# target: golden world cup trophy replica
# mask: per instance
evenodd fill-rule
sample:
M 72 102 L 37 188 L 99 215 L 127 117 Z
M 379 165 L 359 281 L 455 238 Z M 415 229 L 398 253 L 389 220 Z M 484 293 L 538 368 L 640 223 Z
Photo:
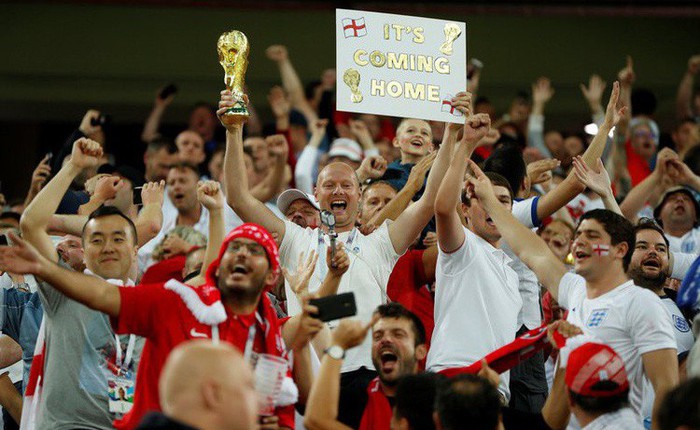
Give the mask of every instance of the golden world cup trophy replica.
M 231 91 L 236 104 L 231 107 L 221 116 L 222 120 L 225 124 L 237 124 L 241 125 L 247 121 L 249 114 L 246 104 L 243 98 L 244 92 L 244 80 L 248 62 L 249 45 L 247 38 L 244 33 L 236 30 L 224 33 L 218 38 L 217 47 L 219 62 L 225 70 L 224 82 L 227 90 Z

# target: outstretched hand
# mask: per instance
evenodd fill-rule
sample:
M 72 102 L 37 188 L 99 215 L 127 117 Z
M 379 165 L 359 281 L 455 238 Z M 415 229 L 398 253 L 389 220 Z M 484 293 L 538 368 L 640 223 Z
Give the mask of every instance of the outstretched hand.
M 636 80 L 636 76 L 634 70 L 632 57 L 629 54 L 626 58 L 626 66 L 618 72 L 618 79 L 620 82 L 620 84 L 627 88 L 631 87 Z
M 611 128 L 617 125 L 627 110 L 627 106 L 622 106 L 618 111 L 617 107 L 619 99 L 620 93 L 620 84 L 616 81 L 613 85 L 613 87 L 609 101 L 606 109 L 604 122 L 607 126 Z
M 532 84 L 532 92 L 533 104 L 537 104 L 542 105 L 546 104 L 553 96 L 555 92 L 548 77 L 540 77 L 537 81 Z
M 612 193 L 611 184 L 611 180 L 607 171 L 601 159 L 597 160 L 596 170 L 589 168 L 580 156 L 576 156 L 573 160 L 575 170 L 575 174 L 580 183 L 587 187 L 601 197 Z
M 529 178 L 531 186 L 545 182 L 551 179 L 552 175 L 551 171 L 560 166 L 560 161 L 556 159 L 543 159 L 528 164 L 526 169 L 528 178 Z
M 358 346 L 364 341 L 369 331 L 379 319 L 379 314 L 374 314 L 372 319 L 367 325 L 360 320 L 342 319 L 339 324 L 333 331 L 331 344 L 339 346 L 345 350 Z
M 591 107 L 597 106 L 601 104 L 603 93 L 607 84 L 599 75 L 593 74 L 589 79 L 589 84 L 587 88 L 583 83 L 579 86 L 584 97 L 588 102 Z
M 309 281 L 314 272 L 318 258 L 318 254 L 314 251 L 311 251 L 306 259 L 304 259 L 304 253 L 300 253 L 298 261 L 297 268 L 294 273 L 289 271 L 285 268 L 283 268 L 283 275 L 289 284 L 291 289 L 300 300 L 304 297 L 308 295 Z
M 490 199 L 495 198 L 495 193 L 491 181 L 473 160 L 469 159 L 468 161 L 468 167 L 472 173 L 467 175 L 467 195 L 471 197 L 475 197 L 484 203 Z
M 166 181 L 162 180 L 158 182 L 148 182 L 143 185 L 141 192 L 141 199 L 144 206 L 151 204 L 157 204 L 162 207 L 164 199 L 164 192 L 165 182 Z
M 45 260 L 33 246 L 19 237 L 14 232 L 10 231 L 8 237 L 12 245 L 4 246 L 0 246 L 0 270 L 4 272 L 11 272 L 17 274 L 26 274 L 39 275 L 42 264 Z

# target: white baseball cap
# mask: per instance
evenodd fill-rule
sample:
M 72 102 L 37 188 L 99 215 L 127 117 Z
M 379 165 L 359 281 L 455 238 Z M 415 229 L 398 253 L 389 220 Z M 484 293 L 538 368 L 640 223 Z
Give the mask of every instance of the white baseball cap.
M 320 207 L 316 200 L 314 196 L 306 193 L 298 189 L 287 189 L 278 196 L 277 201 L 277 206 L 280 211 L 285 214 L 290 205 L 296 200 L 303 199 L 307 201 L 316 209 L 320 211 Z
M 363 150 L 359 143 L 349 138 L 336 138 L 331 145 L 328 154 L 329 158 L 336 157 L 345 157 L 354 162 L 361 162 L 363 157 Z

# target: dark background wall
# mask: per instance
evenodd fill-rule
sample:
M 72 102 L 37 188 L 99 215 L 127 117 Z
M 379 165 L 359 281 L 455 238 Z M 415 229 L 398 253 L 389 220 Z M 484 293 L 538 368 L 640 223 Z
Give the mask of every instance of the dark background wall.
M 175 2 L 153 1 L 59 2 L 15 2 L 0 4 L 0 139 L 3 191 L 10 197 L 24 195 L 32 168 L 44 152 L 61 144 L 89 106 L 111 113 L 119 130 L 111 144 L 121 146 L 120 152 L 138 158 L 140 125 L 149 110 L 158 87 L 173 81 L 181 89 L 164 120 L 173 124 L 185 121 L 189 107 L 197 101 L 216 102 L 223 74 L 216 57 L 215 46 L 219 33 L 231 29 L 243 30 L 251 42 L 250 64 L 247 77 L 251 100 L 267 119 L 266 91 L 279 80 L 276 67 L 264 57 L 264 48 L 273 43 L 287 44 L 294 64 L 305 82 L 317 78 L 322 70 L 335 65 L 334 2 L 275 2 L 183 1 Z M 557 92 L 547 108 L 547 126 L 578 130 L 588 119 L 587 107 L 577 86 L 595 72 L 611 83 L 628 53 L 634 57 L 638 86 L 651 88 L 659 99 L 658 118 L 663 127 L 671 124 L 676 87 L 690 56 L 700 52 L 700 13 L 697 2 L 535 2 L 510 4 L 499 2 L 409 3 L 372 3 L 343 1 L 342 7 L 401 13 L 466 21 L 468 30 L 468 57 L 477 57 L 485 63 L 481 92 L 492 100 L 499 111 L 503 111 L 517 90 L 528 90 L 531 82 L 541 74 L 550 77 Z

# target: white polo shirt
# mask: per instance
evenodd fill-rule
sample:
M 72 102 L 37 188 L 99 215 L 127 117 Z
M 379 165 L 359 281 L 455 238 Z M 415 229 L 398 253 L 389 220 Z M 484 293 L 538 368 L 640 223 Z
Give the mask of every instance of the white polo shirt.
M 518 276 L 509 264 L 512 260 L 501 250 L 494 247 L 463 226 L 466 241 L 454 252 L 446 253 L 439 249 L 436 271 L 435 322 L 431 346 L 427 359 L 428 371 L 437 372 L 445 369 L 468 366 L 481 359 L 489 353 L 513 341 L 518 328 L 517 319 L 523 302 L 518 289 Z M 509 371 L 501 374 L 499 390 L 509 399 Z
M 593 336 L 614 349 L 624 361 L 630 384 L 630 403 L 635 413 L 639 414 L 641 424 L 642 395 L 644 374 L 642 355 L 657 350 L 669 348 L 676 349 L 676 341 L 668 312 L 659 297 L 649 290 L 636 286 L 631 280 L 626 282 L 605 294 L 594 299 L 587 299 L 586 280 L 579 275 L 568 273 L 562 277 L 559 285 L 558 300 L 561 306 L 569 310 L 567 321 L 581 328 L 585 333 Z
M 340 282 L 338 293 L 354 292 L 357 306 L 357 319 L 369 322 L 376 307 L 388 301 L 386 289 L 389 277 L 400 255 L 396 253 L 389 236 L 388 227 L 390 221 L 386 221 L 372 233 L 365 236 L 356 228 L 348 232 L 339 233 L 336 240 L 344 244 L 350 260 L 350 265 Z M 307 257 L 311 251 L 316 251 L 319 256 L 316 268 L 309 282 L 309 291 L 313 293 L 319 289 L 328 271 L 326 263 L 326 250 L 330 243 L 329 237 L 318 229 L 304 228 L 284 219 L 286 231 L 280 247 L 281 265 L 291 272 L 296 272 L 299 254 L 304 253 Z M 348 350 L 341 371 L 346 372 L 357 370 L 361 367 L 374 370 L 371 358 L 371 332 L 360 346 Z M 287 284 L 286 286 L 288 313 L 291 317 L 301 312 L 300 304 Z M 331 328 L 337 326 L 337 321 L 330 323 Z

